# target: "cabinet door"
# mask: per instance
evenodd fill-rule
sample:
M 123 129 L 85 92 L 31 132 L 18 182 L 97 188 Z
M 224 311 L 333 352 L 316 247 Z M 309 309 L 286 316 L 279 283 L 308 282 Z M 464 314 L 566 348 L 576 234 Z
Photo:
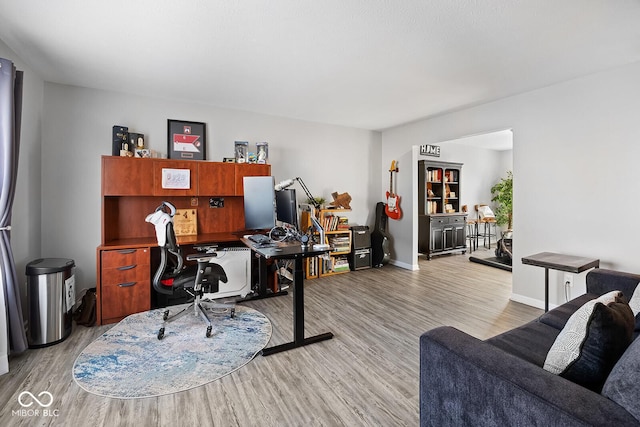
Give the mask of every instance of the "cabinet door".
M 235 195 L 242 196 L 244 195 L 243 184 L 243 176 L 269 176 L 271 173 L 270 165 L 266 164 L 235 164 Z
M 438 226 L 432 224 L 431 233 L 431 248 L 430 252 L 434 253 L 443 251 L 445 247 L 445 238 L 444 227 Z
M 231 196 L 235 195 L 235 166 L 233 163 L 211 162 L 203 162 L 198 164 L 198 194 L 202 196 Z
M 187 161 L 157 160 L 153 162 L 153 196 L 193 196 L 197 195 L 197 180 L 198 162 L 194 161 Z M 163 173 L 171 173 L 170 170 L 189 171 L 189 180 L 188 189 L 170 188 L 163 188 Z M 179 176 L 179 173 L 174 172 L 172 176 Z M 175 183 L 173 183 L 167 186 L 174 186 Z
M 102 192 L 103 196 L 135 196 L 148 194 L 149 189 L 153 175 L 153 159 L 148 159 L 132 158 L 113 156 L 102 156 Z
M 454 241 L 454 229 L 452 226 L 448 226 L 444 228 L 443 229 L 443 250 L 449 250 L 453 248 L 455 246 Z
M 462 248 L 466 247 L 466 230 L 465 226 L 455 225 L 453 229 L 453 247 L 456 248 Z

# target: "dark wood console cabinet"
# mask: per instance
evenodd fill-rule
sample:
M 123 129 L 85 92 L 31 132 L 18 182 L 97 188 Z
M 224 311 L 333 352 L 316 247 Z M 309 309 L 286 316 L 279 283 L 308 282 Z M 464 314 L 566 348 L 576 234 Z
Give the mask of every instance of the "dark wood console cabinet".
M 157 246 L 154 227 L 145 221 L 146 216 L 164 201 L 169 201 L 179 209 L 197 209 L 198 235 L 184 236 L 178 238 L 180 245 L 193 245 L 205 243 L 232 244 L 239 241 L 244 225 L 243 176 L 267 176 L 271 174 L 270 164 L 241 164 L 192 160 L 145 159 L 110 156 L 102 156 L 102 191 L 101 244 L 97 249 L 96 261 L 97 265 L 96 306 L 97 324 L 115 323 L 130 314 L 151 309 L 151 280 L 153 265 L 151 254 L 152 248 Z M 164 189 L 161 183 L 162 169 L 187 169 L 191 172 L 189 189 Z M 224 207 L 210 207 L 210 198 L 224 198 Z
M 418 251 L 426 255 L 429 260 L 435 255 L 439 255 L 459 252 L 466 253 L 466 214 L 460 214 L 445 214 L 419 215 L 419 228 Z

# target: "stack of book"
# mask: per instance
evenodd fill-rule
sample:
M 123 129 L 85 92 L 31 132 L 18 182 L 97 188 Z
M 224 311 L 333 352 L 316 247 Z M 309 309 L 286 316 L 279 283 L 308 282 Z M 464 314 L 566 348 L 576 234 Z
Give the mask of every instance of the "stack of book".
M 333 271 L 336 272 L 342 272 L 349 271 L 350 269 L 348 259 L 345 255 L 344 257 L 336 257 L 334 258 L 333 267 Z
M 327 238 L 329 243 L 333 249 L 334 252 L 349 252 L 350 250 L 351 243 L 349 235 L 332 235 Z

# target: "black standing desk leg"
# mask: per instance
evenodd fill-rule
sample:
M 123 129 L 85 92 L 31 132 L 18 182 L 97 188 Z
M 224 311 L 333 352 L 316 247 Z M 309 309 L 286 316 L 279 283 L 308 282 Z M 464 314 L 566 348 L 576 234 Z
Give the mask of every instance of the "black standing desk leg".
M 545 312 L 548 312 L 549 308 L 549 269 L 545 267 Z
M 303 345 L 304 341 L 304 289 L 303 258 L 299 257 L 295 259 L 294 269 L 295 267 L 294 276 L 294 290 L 293 313 L 293 323 L 295 337 L 294 341 L 296 345 Z
M 286 343 L 263 349 L 261 355 L 267 356 L 284 351 L 290 350 L 299 347 L 333 338 L 333 334 L 329 332 L 324 333 L 310 337 L 305 338 L 304 327 L 304 283 L 303 258 L 298 256 L 295 260 L 294 283 L 293 312 L 293 316 L 294 338 L 292 342 Z

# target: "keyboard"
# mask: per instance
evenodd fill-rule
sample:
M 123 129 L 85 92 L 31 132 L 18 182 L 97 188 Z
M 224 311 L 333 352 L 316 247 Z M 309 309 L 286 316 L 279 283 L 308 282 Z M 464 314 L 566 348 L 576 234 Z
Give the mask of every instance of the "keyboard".
M 271 243 L 271 239 L 268 236 L 260 234 L 254 234 L 248 236 L 248 239 L 253 242 L 259 244 Z

